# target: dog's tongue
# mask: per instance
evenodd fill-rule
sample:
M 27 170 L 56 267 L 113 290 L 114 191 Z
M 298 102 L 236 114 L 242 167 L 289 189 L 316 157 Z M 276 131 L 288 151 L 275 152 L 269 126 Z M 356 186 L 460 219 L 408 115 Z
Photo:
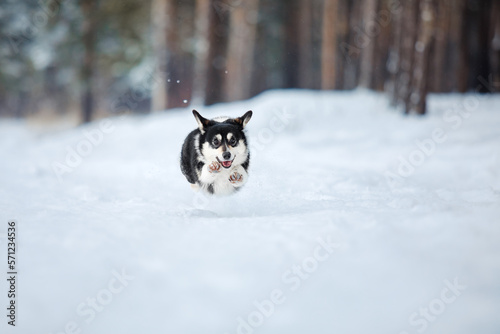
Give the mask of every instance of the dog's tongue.
M 231 166 L 232 162 L 233 161 L 223 161 L 222 164 L 225 168 L 227 168 Z

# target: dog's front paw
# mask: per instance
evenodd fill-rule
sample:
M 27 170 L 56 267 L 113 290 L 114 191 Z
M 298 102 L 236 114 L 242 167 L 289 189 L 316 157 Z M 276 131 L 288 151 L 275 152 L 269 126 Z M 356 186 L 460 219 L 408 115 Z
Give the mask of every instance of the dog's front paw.
M 236 172 L 235 172 L 229 177 L 229 181 L 233 184 L 238 184 L 242 182 L 243 180 L 243 176 L 240 174 Z
M 208 165 L 208 169 L 210 173 L 219 173 L 221 169 L 221 164 L 216 161 L 215 161 Z

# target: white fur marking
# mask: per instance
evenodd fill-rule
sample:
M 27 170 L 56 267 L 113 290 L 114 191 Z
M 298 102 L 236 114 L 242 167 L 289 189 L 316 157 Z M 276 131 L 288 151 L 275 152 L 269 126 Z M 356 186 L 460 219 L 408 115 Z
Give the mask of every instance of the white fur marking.
M 227 169 L 222 168 L 221 172 L 217 174 L 217 176 L 213 182 L 213 190 L 216 195 L 228 195 L 234 192 L 236 188 L 243 186 L 247 181 L 248 175 L 242 166 L 237 166 Z M 229 181 L 229 177 L 235 172 L 236 172 L 242 175 L 242 181 L 234 184 Z
M 212 120 L 215 121 L 221 123 L 229 119 L 229 117 L 225 116 L 218 116 L 220 117 L 216 117 Z
M 199 161 L 204 161 L 202 153 L 200 151 L 199 146 L 199 142 L 200 134 L 196 134 L 195 138 L 194 139 L 194 146 L 196 151 L 197 157 Z

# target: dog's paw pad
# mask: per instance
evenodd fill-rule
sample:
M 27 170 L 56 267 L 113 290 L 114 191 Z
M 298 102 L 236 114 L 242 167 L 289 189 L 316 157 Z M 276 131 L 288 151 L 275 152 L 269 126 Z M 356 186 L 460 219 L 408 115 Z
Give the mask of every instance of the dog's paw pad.
M 220 172 L 221 166 L 218 162 L 212 162 L 212 163 L 208 165 L 209 172 L 212 173 L 216 173 Z
M 236 172 L 235 172 L 229 177 L 229 181 L 234 184 L 234 183 L 238 183 L 243 181 L 243 179 L 242 175 Z

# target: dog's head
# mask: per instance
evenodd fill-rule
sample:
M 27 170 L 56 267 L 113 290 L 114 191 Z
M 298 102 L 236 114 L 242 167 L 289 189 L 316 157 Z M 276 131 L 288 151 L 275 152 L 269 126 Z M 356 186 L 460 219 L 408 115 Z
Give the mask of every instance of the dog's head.
M 200 141 L 201 149 L 201 153 L 208 162 L 218 161 L 225 169 L 244 163 L 248 157 L 248 152 L 246 138 L 243 130 L 250 119 L 252 115 L 252 111 L 246 112 L 243 116 L 236 118 L 232 118 L 222 117 L 209 120 L 204 118 L 196 110 L 192 110 L 201 134 Z

